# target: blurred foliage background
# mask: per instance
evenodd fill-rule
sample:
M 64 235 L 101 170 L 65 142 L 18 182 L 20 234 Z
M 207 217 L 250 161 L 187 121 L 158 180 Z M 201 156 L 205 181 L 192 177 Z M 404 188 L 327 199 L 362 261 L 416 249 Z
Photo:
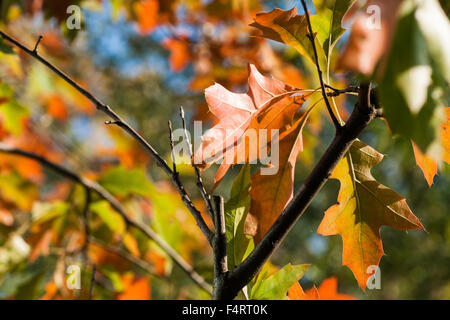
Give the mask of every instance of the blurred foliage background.
M 205 129 L 216 121 L 208 111 L 202 91 L 216 81 L 229 89 L 246 92 L 247 63 L 254 63 L 265 73 L 301 88 L 317 88 L 313 66 L 293 50 L 282 45 L 251 36 L 255 32 L 248 26 L 256 13 L 278 7 L 286 9 L 297 6 L 301 13 L 299 1 L 269 0 L 192 0 L 134 1 L 130 0 L 44 1 L 23 1 L 5 0 L 0 2 L 0 27 L 32 47 L 40 34 L 44 35 L 39 51 L 125 117 L 169 161 L 167 120 L 172 120 L 176 128 L 182 125 L 178 116 L 179 105 L 185 107 L 191 129 L 194 120 L 203 120 Z M 0 53 L 0 91 L 4 96 L 11 90 L 18 106 L 13 115 L 2 113 L 1 140 L 48 157 L 83 175 L 96 179 L 120 175 L 120 170 L 137 170 L 139 195 L 125 187 L 118 192 L 122 201 L 137 214 L 137 218 L 149 223 L 208 280 L 212 279 L 211 254 L 190 216 L 159 169 L 137 145 L 117 128 L 103 125 L 105 119 L 89 102 L 36 62 L 21 53 Z M 329 181 L 291 232 L 271 261 L 276 265 L 311 263 L 311 267 L 300 282 L 305 289 L 335 275 L 339 280 L 339 291 L 364 299 L 450 299 L 450 167 L 444 164 L 430 189 L 416 164 L 410 141 L 391 135 L 382 120 L 376 119 L 360 138 L 385 155 L 385 160 L 372 171 L 377 180 L 402 194 L 427 230 L 406 232 L 381 228 L 386 256 L 381 261 L 381 290 L 360 291 L 350 269 L 341 266 L 342 242 L 339 236 L 324 237 L 315 233 L 326 209 L 336 202 L 339 183 L 335 180 Z M 66 267 L 81 257 L 76 252 L 83 240 L 79 228 L 84 194 L 80 188 L 31 162 L 0 155 L 0 244 L 0 298 L 78 298 L 87 296 L 86 290 L 74 294 L 62 287 Z M 112 230 L 102 223 L 102 213 L 91 217 L 92 232 L 95 237 L 111 243 L 143 259 L 155 268 L 157 275 L 151 275 L 96 246 L 90 249 L 89 256 L 99 267 L 100 280 L 95 289 L 95 299 L 125 298 L 138 289 L 154 299 L 207 298 L 154 244 L 135 231 Z M 295 184 L 297 189 L 332 139 L 334 130 L 323 111 L 314 113 L 305 133 L 305 151 L 298 159 Z M 71 3 L 82 7 L 82 25 L 80 30 L 68 30 L 65 21 L 68 16 L 66 9 Z M 192 170 L 187 166 L 181 168 L 183 181 L 201 207 Z M 238 166 L 230 172 L 215 193 L 228 197 L 230 186 L 238 171 Z M 339 107 L 344 115 L 352 111 L 355 98 L 339 99 Z M 349 75 L 343 74 L 333 80 L 336 86 L 343 87 L 351 82 Z M 210 189 L 217 165 L 204 172 L 206 185 Z M 83 278 L 83 288 L 90 280 L 90 270 L 87 266 Z M 42 222 L 36 217 L 50 212 L 55 215 Z M 149 281 L 144 287 L 139 281 L 143 277 Z M 345 45 L 345 34 L 338 51 Z M 139 180 L 145 171 L 146 181 Z

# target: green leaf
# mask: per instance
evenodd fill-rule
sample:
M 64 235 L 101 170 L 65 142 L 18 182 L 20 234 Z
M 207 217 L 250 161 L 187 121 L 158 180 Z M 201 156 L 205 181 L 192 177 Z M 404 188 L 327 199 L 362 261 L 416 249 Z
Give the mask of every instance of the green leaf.
M 308 269 L 310 265 L 306 264 L 300 265 L 294 265 L 288 264 L 274 274 L 266 278 L 267 273 L 262 271 L 251 291 L 250 298 L 256 300 L 285 300 L 288 289 L 300 279 L 301 279 Z
M 61 216 L 68 212 L 69 206 L 68 204 L 62 201 L 56 201 L 52 202 L 34 202 L 32 210 L 32 219 L 33 223 L 38 224 L 48 221 Z
M 327 60 L 330 60 L 332 51 L 336 43 L 346 30 L 341 27 L 342 18 L 355 1 L 356 0 L 315 0 L 316 14 L 311 16 L 311 24 L 313 29 L 317 34 L 316 36 L 324 51 Z
M 12 47 L 8 45 L 1 39 L 0 40 L 0 52 L 7 54 L 15 54 L 15 53 Z
M 90 210 L 95 213 L 103 220 L 110 230 L 117 233 L 122 234 L 126 231 L 126 226 L 124 221 L 120 214 L 113 210 L 108 202 L 103 200 L 95 202 L 90 205 Z
M 0 114 L 2 114 L 4 121 L 4 126 L 6 130 L 12 134 L 17 135 L 21 133 L 23 126 L 23 120 L 28 114 L 28 109 L 23 106 L 16 101 L 14 97 L 12 89 L 4 83 L 0 83 Z
M 228 260 L 229 269 L 235 268 L 242 261 L 247 248 L 249 244 L 249 240 L 244 233 L 244 225 L 248 212 L 250 204 L 249 190 L 250 188 L 250 166 L 246 163 L 242 168 L 239 174 L 234 181 L 231 189 L 230 198 L 225 205 L 225 218 L 227 242 Z
M 118 166 L 110 170 L 103 175 L 99 182 L 102 186 L 114 194 L 121 196 L 126 196 L 130 194 L 134 194 L 143 196 L 147 196 L 153 192 L 154 188 L 146 177 L 144 169 L 134 169 L 128 170 L 122 166 Z
M 19 266 L 14 270 L 6 275 L 0 285 L 0 299 L 8 298 L 13 296 L 17 299 L 37 299 L 45 293 L 44 285 L 50 281 L 56 266 L 57 256 L 51 255 L 47 256 L 40 256 L 33 264 L 23 264 Z
M 447 40 L 450 34 L 450 23 L 436 0 L 405 0 L 400 10 L 393 45 L 385 67 L 384 76 L 379 82 L 380 86 L 380 97 L 384 110 L 385 116 L 393 133 L 400 134 L 414 141 L 424 153 L 440 160 L 441 150 L 440 142 L 441 136 L 440 124 L 444 121 L 443 107 L 449 106 L 450 98 L 448 84 L 450 80 L 450 47 Z

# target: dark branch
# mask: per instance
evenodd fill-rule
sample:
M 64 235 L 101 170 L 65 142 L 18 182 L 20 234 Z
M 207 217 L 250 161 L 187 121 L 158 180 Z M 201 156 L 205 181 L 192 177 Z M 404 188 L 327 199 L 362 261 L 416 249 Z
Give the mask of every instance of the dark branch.
M 174 150 L 173 132 L 172 125 L 171 121 L 170 120 L 168 121 L 169 135 L 170 145 L 171 153 L 173 168 L 173 172 L 178 175 L 176 167 L 176 162 Z
M 214 284 L 213 299 L 218 300 L 223 299 L 222 294 L 225 290 L 224 289 L 228 284 L 227 278 L 228 274 L 227 247 L 227 242 L 225 224 L 225 219 L 224 202 L 222 197 L 218 196 L 213 196 L 214 206 L 214 223 L 216 232 L 213 243 L 214 259 Z
M 95 192 L 112 206 L 112 208 L 120 214 L 128 226 L 134 227 L 144 233 L 149 238 L 159 245 L 174 261 L 195 283 L 208 292 L 212 294 L 212 287 L 194 270 L 192 266 L 188 263 L 168 244 L 152 229 L 143 223 L 131 219 L 126 212 L 126 210 L 118 200 L 104 188 L 95 182 L 80 176 L 57 164 L 52 162 L 41 156 L 19 149 L 0 144 L 0 153 L 12 154 L 28 158 L 35 160 L 61 175 Z
M 92 269 L 92 273 L 91 277 L 90 288 L 89 293 L 88 300 L 92 300 L 94 287 L 95 287 L 95 283 L 96 269 L 96 264 L 93 264 Z
M 336 97 L 342 94 L 351 93 L 358 93 L 359 91 L 359 87 L 355 86 L 350 86 L 346 88 L 342 89 L 337 89 L 331 86 L 327 85 L 325 85 L 325 87 L 332 90 L 334 92 L 329 92 L 328 91 L 327 96 L 332 97 Z
M 332 109 L 329 101 L 327 95 L 323 78 L 323 76 L 319 61 L 317 50 L 315 42 L 315 36 L 311 25 L 309 13 L 304 0 L 301 0 L 307 21 L 309 32 L 309 38 L 311 42 L 314 53 L 315 63 L 322 91 L 322 95 L 324 99 L 327 108 L 333 123 L 337 131 L 341 131 L 342 127 L 339 121 L 334 113 Z
M 155 159 L 158 164 L 173 182 L 179 193 L 185 205 L 189 210 L 195 219 L 199 227 L 210 243 L 213 235 L 213 234 L 206 224 L 201 214 L 194 205 L 177 176 L 173 172 L 166 162 L 150 144 L 146 140 L 107 105 L 102 102 L 87 90 L 82 87 L 66 74 L 47 60 L 38 54 L 38 52 L 34 50 L 30 50 L 18 41 L 0 30 L 0 36 L 4 39 L 8 41 L 39 61 L 55 73 L 78 91 L 93 103 L 96 105 L 97 109 L 101 111 L 111 118 L 113 120 L 106 123 L 117 125 L 130 135 L 134 139 Z
M 85 240 L 82 250 L 82 254 L 84 258 L 85 261 L 88 261 L 88 252 L 90 235 L 89 218 L 89 208 L 91 201 L 91 190 L 87 187 L 85 187 L 85 202 L 83 210 L 83 221 Z

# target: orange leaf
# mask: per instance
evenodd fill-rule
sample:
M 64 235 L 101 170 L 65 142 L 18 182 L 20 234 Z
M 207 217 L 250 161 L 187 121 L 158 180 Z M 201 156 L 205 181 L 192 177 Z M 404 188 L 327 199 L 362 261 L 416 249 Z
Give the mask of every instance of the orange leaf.
M 50 115 L 59 120 L 63 120 L 67 119 L 68 114 L 65 103 L 61 97 L 57 95 L 51 95 L 45 98 L 47 105 L 47 111 Z
M 50 229 L 45 232 L 40 238 L 38 242 L 34 247 L 29 257 L 30 262 L 32 262 L 36 260 L 40 255 L 48 255 L 49 253 L 50 245 L 52 238 L 53 233 L 52 229 Z
M 338 203 L 327 210 L 317 232 L 323 235 L 331 235 L 340 234 L 343 240 L 343 264 L 351 269 L 361 288 L 365 289 L 370 275 L 367 269 L 372 266 L 378 266 L 381 258 L 384 253 L 379 228 L 384 225 L 401 230 L 416 229 L 424 229 L 417 217 L 413 214 L 407 204 L 405 199 L 394 191 L 382 185 L 375 180 L 370 172 L 371 168 L 382 161 L 383 156 L 374 149 L 358 140 L 353 143 L 349 151 L 339 163 L 333 172 L 331 178 L 338 179 L 341 185 L 338 197 Z
M 159 1 L 155 0 L 140 0 L 142 1 L 135 2 L 133 6 L 136 15 L 140 33 L 144 35 L 150 34 L 158 24 Z
M 337 292 L 338 287 L 337 278 L 333 277 L 326 279 L 322 282 L 322 283 L 318 289 L 318 294 L 320 298 L 320 300 L 356 300 L 356 298 L 352 296 L 344 294 L 341 294 Z
M 288 298 L 291 300 L 356 300 L 356 298 L 352 296 L 344 294 L 337 293 L 337 278 L 332 277 L 324 280 L 318 289 L 314 286 L 310 289 L 305 292 L 303 290 L 299 283 L 294 284 L 288 291 Z
M 211 163 L 224 157 L 222 165 L 217 174 L 215 180 L 216 186 L 228 170 L 231 164 L 248 160 L 249 156 L 245 149 L 239 148 L 249 128 L 257 129 L 265 118 L 265 114 L 271 115 L 274 124 L 269 127 L 270 121 L 265 124 L 267 128 L 281 129 L 290 125 L 295 111 L 301 107 L 300 103 L 292 105 L 297 99 L 291 95 L 300 91 L 276 79 L 265 77 L 259 73 L 254 65 L 250 65 L 248 81 L 249 91 L 245 94 L 238 94 L 229 91 L 219 84 L 215 84 L 205 90 L 205 96 L 210 110 L 220 121 L 203 135 L 201 147 L 197 149 L 194 159 L 194 164 Z M 260 131 L 256 130 L 257 141 L 251 141 L 252 147 L 256 146 L 257 151 L 265 146 L 258 146 L 259 136 Z M 271 133 L 268 129 L 266 142 L 270 142 Z M 292 110 L 291 114 L 285 116 L 285 109 Z M 235 156 L 243 152 L 240 159 Z M 294 108 L 286 108 L 290 105 Z
M 428 156 L 422 153 L 422 152 L 418 146 L 412 141 L 411 141 L 417 165 L 419 166 L 422 171 L 427 182 L 430 187 L 433 183 L 434 176 L 437 174 L 437 161 Z
M 171 69 L 175 74 L 183 70 L 189 62 L 191 58 L 189 48 L 189 44 L 186 39 L 179 40 L 181 39 L 166 39 L 162 45 L 170 51 L 169 63 Z
M 148 278 L 142 278 L 138 280 L 137 280 L 133 283 L 122 293 L 118 296 L 118 300 L 150 300 L 151 296 L 150 291 L 150 285 L 147 279 Z
M 246 233 L 254 236 L 255 245 L 259 242 L 275 221 L 291 199 L 293 195 L 294 173 L 297 156 L 303 149 L 302 130 L 306 122 L 309 112 L 313 109 L 309 109 L 291 128 L 280 135 L 279 150 L 278 169 L 276 173 L 271 175 L 263 175 L 261 170 L 251 177 L 251 188 L 250 192 L 251 202 L 250 209 L 245 227 Z

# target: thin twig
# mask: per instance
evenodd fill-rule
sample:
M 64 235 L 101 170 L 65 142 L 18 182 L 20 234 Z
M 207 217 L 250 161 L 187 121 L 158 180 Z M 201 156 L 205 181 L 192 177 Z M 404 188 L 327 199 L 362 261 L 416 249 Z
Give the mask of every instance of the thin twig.
M 84 228 L 85 240 L 82 250 L 82 254 L 86 262 L 87 260 L 88 262 L 88 251 L 90 235 L 89 218 L 89 208 L 91 201 L 91 190 L 87 187 L 85 187 L 85 204 L 83 210 L 83 224 Z
M 359 87 L 357 86 L 350 86 L 346 88 L 342 89 L 338 89 L 326 84 L 325 83 L 325 87 L 332 90 L 334 92 L 329 92 L 326 94 L 330 97 L 334 97 L 338 96 L 342 94 L 351 93 L 359 93 Z
M 209 196 L 208 192 L 207 192 L 202 179 L 200 171 L 193 163 L 192 166 L 194 169 L 197 179 L 197 186 L 204 200 L 207 207 L 207 209 L 212 219 L 214 216 L 214 210 L 212 206 L 210 194 Z M 188 134 L 185 117 L 184 110 L 182 106 L 180 106 L 180 116 L 182 121 L 182 125 L 184 130 L 184 138 L 186 142 L 188 145 L 189 158 L 193 161 L 193 153 L 191 141 Z
M 141 145 L 156 161 L 159 167 L 161 167 L 171 180 L 179 193 L 183 202 L 193 216 L 200 229 L 210 243 L 214 233 L 209 229 L 200 212 L 195 206 L 190 198 L 181 182 L 174 173 L 163 158 L 159 154 L 147 141 L 124 120 L 107 105 L 102 102 L 92 94 L 77 83 L 70 77 L 43 57 L 36 51 L 29 49 L 18 41 L 0 30 L 0 36 L 4 39 L 13 44 L 25 52 L 39 61 L 64 80 L 78 91 L 97 106 L 95 107 L 113 119 L 107 123 L 110 124 L 114 124 L 120 127 Z
M 140 268 L 143 271 L 155 277 L 162 278 L 160 275 L 158 275 L 150 263 L 140 259 L 129 253 L 114 246 L 108 244 L 97 238 L 90 236 L 89 239 L 89 243 L 101 247 L 106 250 L 133 264 Z
M 92 272 L 90 286 L 89 295 L 88 300 L 92 300 L 94 287 L 95 286 L 95 282 L 96 268 L 97 267 L 96 264 L 93 264 L 92 268 Z
M 178 174 L 176 166 L 176 160 L 174 150 L 173 132 L 172 125 L 171 121 L 169 119 L 168 123 L 169 133 L 169 137 L 171 153 L 172 160 L 173 166 L 173 172 L 176 174 Z
M 143 223 L 134 220 L 127 215 L 126 210 L 118 200 L 104 188 L 95 182 L 80 176 L 57 164 L 50 161 L 44 157 L 19 149 L 7 146 L 0 143 L 0 153 L 12 154 L 32 159 L 38 162 L 61 175 L 92 190 L 109 203 L 113 209 L 117 211 L 122 217 L 128 226 L 134 227 L 142 232 L 162 248 L 173 260 L 195 283 L 208 292 L 211 293 L 213 288 L 194 270 L 192 266 L 188 263 L 168 244 L 152 229 Z
M 44 36 L 40 35 L 37 41 L 33 50 L 33 52 L 37 53 L 37 50 L 40 43 L 43 38 L 43 37 Z
M 304 0 L 301 0 L 307 21 L 309 32 L 309 38 L 312 44 L 313 49 L 314 53 L 315 63 L 322 91 L 322 94 L 327 108 L 333 123 L 335 127 L 338 132 L 342 129 L 342 126 L 336 117 L 332 109 L 329 101 L 327 95 L 323 78 L 323 76 L 319 61 L 317 50 L 315 42 L 315 38 L 313 30 L 311 25 L 309 13 Z

